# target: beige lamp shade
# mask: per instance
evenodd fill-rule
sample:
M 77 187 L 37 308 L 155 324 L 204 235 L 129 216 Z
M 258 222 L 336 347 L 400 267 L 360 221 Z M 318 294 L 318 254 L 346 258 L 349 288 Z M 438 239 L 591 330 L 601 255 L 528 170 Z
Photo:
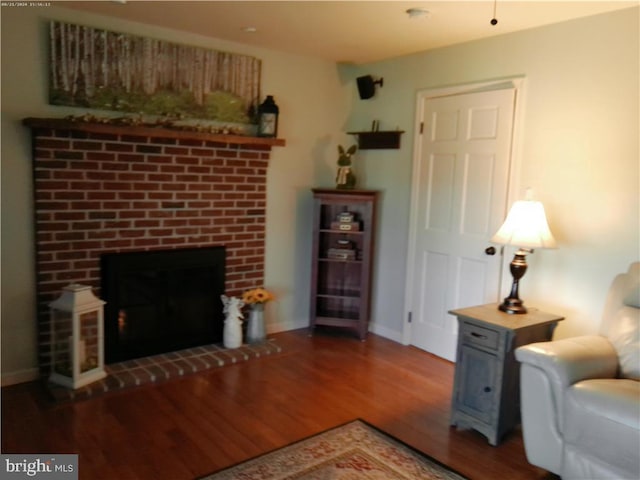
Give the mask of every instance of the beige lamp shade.
M 500 244 L 513 245 L 520 247 L 533 249 L 538 248 L 556 248 L 556 243 L 550 230 L 547 222 L 545 212 L 542 203 L 535 201 L 524 200 L 515 202 L 511 208 L 504 223 L 497 232 L 491 239 L 491 242 Z

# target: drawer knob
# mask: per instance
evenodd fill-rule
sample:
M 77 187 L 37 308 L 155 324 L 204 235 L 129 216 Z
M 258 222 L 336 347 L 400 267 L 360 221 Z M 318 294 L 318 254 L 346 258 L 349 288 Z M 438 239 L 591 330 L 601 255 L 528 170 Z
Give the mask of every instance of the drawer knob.
M 478 338 L 486 339 L 487 337 L 488 336 L 484 335 L 474 332 L 471 332 L 471 336 Z
M 487 386 L 488 387 L 484 387 L 484 392 L 487 393 L 491 392 L 492 388 Z

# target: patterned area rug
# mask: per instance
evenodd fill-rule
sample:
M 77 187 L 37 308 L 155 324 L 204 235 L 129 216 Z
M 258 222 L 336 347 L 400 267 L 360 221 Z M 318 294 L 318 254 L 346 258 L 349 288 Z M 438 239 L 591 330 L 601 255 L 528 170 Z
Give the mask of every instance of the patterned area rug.
M 460 480 L 465 478 L 360 420 L 356 420 L 347 424 L 335 428 L 203 478 L 202 480 L 295 480 L 349 480 L 354 479 L 377 480 Z

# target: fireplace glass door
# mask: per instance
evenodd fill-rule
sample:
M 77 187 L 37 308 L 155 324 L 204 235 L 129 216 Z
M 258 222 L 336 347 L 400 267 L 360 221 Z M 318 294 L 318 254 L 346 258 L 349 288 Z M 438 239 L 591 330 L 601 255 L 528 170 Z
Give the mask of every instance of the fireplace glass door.
M 224 292 L 225 273 L 225 252 L 224 247 L 194 249 L 109 254 L 102 257 L 102 295 L 105 302 L 105 357 L 107 363 L 174 351 L 199 345 L 221 342 L 224 318 L 220 296 Z

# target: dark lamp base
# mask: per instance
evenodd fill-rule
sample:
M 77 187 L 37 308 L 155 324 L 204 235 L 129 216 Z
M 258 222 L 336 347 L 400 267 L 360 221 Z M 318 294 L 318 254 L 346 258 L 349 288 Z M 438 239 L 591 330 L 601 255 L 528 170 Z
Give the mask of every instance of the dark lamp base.
M 532 252 L 532 250 L 521 248 L 514 254 L 514 258 L 510 264 L 510 269 L 513 279 L 512 287 L 509 296 L 504 299 L 503 303 L 499 305 L 498 309 L 509 314 L 523 314 L 527 313 L 527 309 L 524 307 L 523 302 L 519 297 L 519 282 L 527 270 L 526 255 Z
M 499 305 L 498 309 L 509 314 L 526 314 L 527 310 L 522 301 L 518 298 L 510 298 L 508 297 L 504 299 L 503 303 Z

